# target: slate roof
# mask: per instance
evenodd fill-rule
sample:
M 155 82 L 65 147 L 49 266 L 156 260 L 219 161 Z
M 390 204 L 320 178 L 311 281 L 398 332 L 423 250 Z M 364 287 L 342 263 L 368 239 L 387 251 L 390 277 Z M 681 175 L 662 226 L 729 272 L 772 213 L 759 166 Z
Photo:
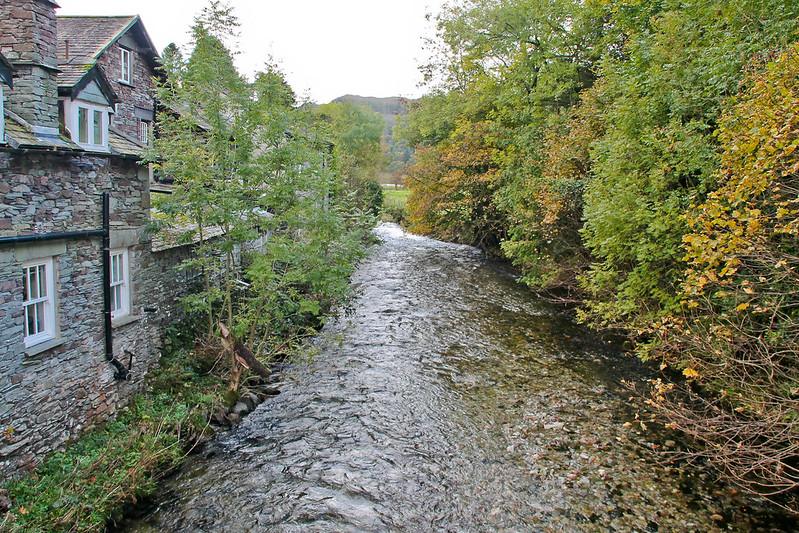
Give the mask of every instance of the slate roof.
M 57 21 L 58 67 L 61 71 L 58 76 L 58 85 L 62 88 L 74 87 L 95 64 L 97 60 L 103 52 L 138 23 L 140 35 L 151 52 L 153 61 L 158 57 L 157 51 L 151 41 L 138 15 L 127 16 L 58 16 Z
M 145 148 L 138 140 L 127 136 L 121 132 L 110 126 L 109 131 L 109 146 L 111 149 L 112 153 L 140 157 L 143 155 Z
M 26 148 L 52 150 L 85 152 L 85 149 L 64 135 L 53 136 L 37 135 L 25 120 L 9 110 L 5 110 L 5 122 L 6 144 L 13 149 L 22 149 Z M 125 157 L 141 158 L 145 147 L 135 140 L 131 139 L 112 127 L 109 131 L 109 151 L 100 153 Z
M 67 137 L 62 135 L 56 136 L 49 136 L 37 135 L 26 121 L 14 113 L 9 110 L 5 110 L 5 123 L 6 143 L 12 148 L 33 148 L 63 150 L 81 150 L 83 149 Z

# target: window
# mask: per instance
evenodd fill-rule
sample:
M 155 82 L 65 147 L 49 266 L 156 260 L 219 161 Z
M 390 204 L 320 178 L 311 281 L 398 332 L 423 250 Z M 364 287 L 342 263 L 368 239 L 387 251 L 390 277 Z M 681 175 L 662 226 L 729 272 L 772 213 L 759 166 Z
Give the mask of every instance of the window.
M 24 342 L 27 348 L 55 338 L 55 296 L 54 283 L 53 260 L 51 258 L 23 264 L 23 297 L 24 319 Z
M 140 120 L 140 140 L 143 144 L 148 145 L 149 143 L 150 123 L 144 120 Z
M 120 81 L 127 83 L 131 83 L 132 76 L 131 73 L 131 52 L 121 47 L 121 64 Z
M 88 144 L 89 140 L 89 136 L 88 109 L 83 107 L 78 107 L 78 142 L 84 144 Z
M 77 132 L 77 136 L 73 135 L 73 139 L 79 144 L 88 148 L 107 148 L 107 143 L 108 113 L 107 108 L 103 108 L 89 104 L 79 103 L 75 103 L 73 109 L 76 109 L 77 116 L 72 123 L 76 128 Z
M 117 318 L 128 315 L 130 311 L 130 293 L 129 276 L 128 253 L 127 249 L 112 251 L 110 255 L 111 263 L 111 304 L 112 318 Z
M 93 145 L 103 145 L 103 111 L 94 110 L 93 113 L 92 130 L 93 128 Z

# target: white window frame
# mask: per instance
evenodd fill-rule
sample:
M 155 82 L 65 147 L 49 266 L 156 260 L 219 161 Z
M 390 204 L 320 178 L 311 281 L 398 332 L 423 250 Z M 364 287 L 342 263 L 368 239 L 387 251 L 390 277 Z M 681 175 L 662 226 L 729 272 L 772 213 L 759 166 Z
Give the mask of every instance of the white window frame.
M 108 151 L 108 144 L 109 114 L 111 107 L 99 105 L 80 100 L 76 100 L 64 99 L 65 115 L 67 118 L 67 126 L 72 136 L 73 141 L 85 149 L 104 152 Z M 88 142 L 80 142 L 79 117 L 81 108 L 86 109 L 88 122 L 87 128 L 88 134 Z M 101 113 L 101 117 L 100 126 L 101 144 L 94 144 L 94 138 L 95 134 L 93 117 L 95 112 Z
M 111 290 L 111 305 L 112 319 L 116 319 L 130 315 L 130 297 L 131 291 L 129 261 L 129 252 L 127 248 L 113 249 L 110 253 L 111 259 L 110 263 L 111 275 L 110 292 Z M 116 257 L 120 257 L 122 261 L 122 268 L 114 267 L 114 262 Z M 119 297 L 116 299 L 116 288 L 119 288 Z M 119 304 L 116 309 L 115 304 Z
M 141 142 L 145 145 L 149 145 L 150 141 L 151 123 L 145 120 L 140 120 L 139 129 L 139 137 Z
M 119 81 L 128 84 L 132 84 L 132 52 L 125 48 L 120 47 L 120 57 L 121 61 L 120 70 L 120 76 Z
M 25 348 L 29 348 L 54 339 L 56 335 L 56 304 L 55 281 L 54 262 L 53 257 L 24 262 L 22 266 L 23 278 L 27 277 L 27 281 L 23 281 L 23 287 L 27 287 L 27 291 L 23 289 L 23 332 Z M 45 288 L 46 294 L 43 298 L 40 294 L 37 298 L 30 298 L 31 293 L 30 274 L 32 268 L 45 267 Z M 43 303 L 42 308 L 44 314 L 43 329 L 33 334 L 28 331 L 28 325 L 29 307 L 33 309 L 33 313 L 38 313 L 37 304 Z

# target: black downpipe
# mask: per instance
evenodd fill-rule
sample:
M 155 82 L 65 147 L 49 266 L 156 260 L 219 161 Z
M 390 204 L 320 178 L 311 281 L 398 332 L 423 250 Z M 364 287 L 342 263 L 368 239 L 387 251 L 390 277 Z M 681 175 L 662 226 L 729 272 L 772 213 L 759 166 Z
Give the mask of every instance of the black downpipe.
M 119 380 L 127 380 L 130 376 L 130 370 L 114 357 L 111 300 L 111 262 L 110 253 L 111 249 L 110 244 L 110 195 L 107 191 L 103 193 L 102 214 L 102 237 L 103 271 L 103 293 L 104 315 L 105 349 L 106 358 L 116 370 L 114 377 Z
M 119 380 L 126 380 L 130 378 L 130 367 L 127 368 L 113 356 L 113 340 L 111 310 L 111 294 L 110 290 L 111 274 L 110 247 L 110 196 L 109 192 L 104 192 L 102 199 L 102 229 L 44 233 L 46 234 L 32 234 L 0 237 L 0 246 L 34 242 L 42 242 L 60 240 L 72 240 L 102 237 L 103 289 L 103 302 L 105 349 L 105 357 L 116 370 L 114 377 Z M 130 366 L 132 366 L 133 355 L 130 353 Z

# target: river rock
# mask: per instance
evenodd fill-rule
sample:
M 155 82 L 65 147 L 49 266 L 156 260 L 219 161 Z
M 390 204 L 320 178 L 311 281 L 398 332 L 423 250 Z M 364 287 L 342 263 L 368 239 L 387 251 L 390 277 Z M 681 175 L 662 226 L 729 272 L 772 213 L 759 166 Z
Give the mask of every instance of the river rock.
M 274 396 L 280 394 L 280 391 L 278 387 L 274 385 L 267 385 L 260 388 L 260 392 L 261 392 L 267 396 Z
M 226 412 L 223 408 L 219 408 L 211 415 L 211 421 L 216 424 L 221 426 L 227 424 Z
M 250 411 L 254 410 L 255 408 L 261 401 L 257 395 L 252 392 L 247 392 L 240 397 L 240 401 L 246 404 Z
M 5 513 L 11 508 L 11 501 L 9 495 L 8 490 L 4 489 L 0 489 L 0 514 Z
M 238 401 L 234 406 L 231 413 L 238 415 L 239 417 L 243 416 L 247 414 L 251 411 L 250 407 L 242 401 Z

